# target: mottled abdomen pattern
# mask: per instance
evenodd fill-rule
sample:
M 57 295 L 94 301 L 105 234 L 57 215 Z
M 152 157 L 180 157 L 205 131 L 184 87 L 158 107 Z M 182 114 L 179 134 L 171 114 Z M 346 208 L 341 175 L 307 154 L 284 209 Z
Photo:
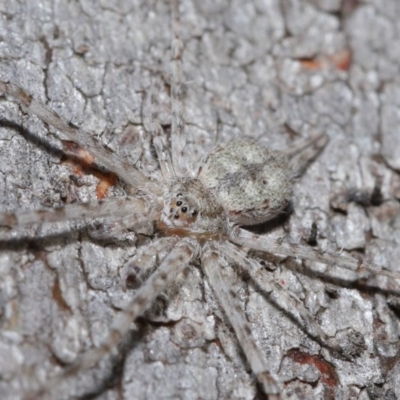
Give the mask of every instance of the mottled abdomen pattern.
M 218 146 L 207 156 L 200 167 L 198 176 L 204 186 L 211 190 L 227 212 L 230 220 L 245 225 L 251 225 L 264 222 L 276 216 L 289 203 L 292 193 L 292 182 L 286 156 L 279 152 L 266 149 L 251 139 L 242 139 L 228 142 Z

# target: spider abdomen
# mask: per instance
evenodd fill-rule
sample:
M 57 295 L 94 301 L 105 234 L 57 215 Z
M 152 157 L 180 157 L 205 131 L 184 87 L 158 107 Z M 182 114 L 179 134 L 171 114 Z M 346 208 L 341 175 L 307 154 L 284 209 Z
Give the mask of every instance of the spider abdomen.
M 271 151 L 261 146 L 251 139 L 232 140 L 216 147 L 205 159 L 199 171 L 198 177 L 205 187 L 213 192 L 219 202 L 226 211 L 230 220 L 245 225 L 250 225 L 264 222 L 276 216 L 289 203 L 292 193 L 292 184 L 290 170 L 285 156 L 277 151 Z

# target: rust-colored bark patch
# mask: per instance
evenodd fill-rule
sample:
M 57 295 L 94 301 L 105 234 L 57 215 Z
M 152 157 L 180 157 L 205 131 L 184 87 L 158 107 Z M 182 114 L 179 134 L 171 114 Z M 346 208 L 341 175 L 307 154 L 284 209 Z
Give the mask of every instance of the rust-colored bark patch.
M 346 71 L 350 68 L 351 62 L 351 54 L 349 50 L 345 49 L 335 54 L 331 57 L 332 61 L 337 68 L 341 70 Z
M 318 355 L 312 355 L 302 352 L 297 349 L 292 349 L 287 352 L 287 357 L 289 357 L 296 362 L 300 364 L 306 364 L 313 365 L 320 371 L 321 375 L 321 382 L 330 388 L 335 388 L 338 382 L 338 378 L 333 365 L 324 360 Z
M 298 60 L 303 68 L 313 71 L 331 68 L 335 68 L 341 70 L 346 71 L 350 68 L 351 62 L 351 52 L 347 49 L 339 51 L 335 54 L 329 56 L 319 57 L 309 59 L 306 58 Z
M 68 305 L 65 301 L 62 294 L 58 279 L 55 279 L 52 289 L 52 295 L 54 299 L 60 308 L 66 310 L 70 311 L 70 307 Z
M 98 199 L 102 199 L 108 196 L 108 189 L 116 184 L 117 180 L 117 178 L 116 174 L 109 172 L 111 173 L 102 173 L 98 171 L 95 171 L 94 174 L 100 181 L 96 189 L 96 194 Z
M 117 180 L 117 175 L 112 172 L 102 172 L 95 168 L 94 165 L 95 158 L 91 153 L 77 145 L 75 142 L 69 141 L 62 141 L 64 149 L 67 154 L 62 162 L 70 167 L 71 167 L 75 175 L 82 176 L 86 174 L 90 174 L 96 176 L 99 180 L 96 190 L 97 199 L 102 199 L 108 196 L 108 189 L 116 184 Z

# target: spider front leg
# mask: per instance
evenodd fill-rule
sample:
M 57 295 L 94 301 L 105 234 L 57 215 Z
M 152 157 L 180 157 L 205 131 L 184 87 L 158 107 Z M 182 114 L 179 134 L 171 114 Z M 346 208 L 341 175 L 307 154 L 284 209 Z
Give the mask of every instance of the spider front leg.
M 179 0 L 172 0 L 171 4 L 172 10 L 172 30 L 173 38 L 171 46 L 172 50 L 172 68 L 173 70 L 171 84 L 171 109 L 172 113 L 171 118 L 171 145 L 174 150 L 172 153 L 172 159 L 173 165 L 176 171 L 183 172 L 187 172 L 187 167 L 185 164 L 184 150 L 186 142 L 186 139 L 184 135 L 183 100 L 182 84 L 183 70 L 182 66 L 183 44 L 180 34 L 179 7 Z
M 218 300 L 234 330 L 237 338 L 250 365 L 251 369 L 256 376 L 258 381 L 261 385 L 264 393 L 268 395 L 268 400 L 277 400 L 280 398 L 279 394 L 281 390 L 278 379 L 271 373 L 267 362 L 262 356 L 260 351 L 257 347 L 251 332 L 251 329 L 244 315 L 244 311 L 237 302 L 235 298 L 235 294 L 229 287 L 228 280 L 223 278 L 220 262 L 222 260 L 214 246 L 209 245 L 203 250 L 202 263 L 204 270 L 214 294 Z
M 100 142 L 89 134 L 69 123 L 64 122 L 57 113 L 50 109 L 43 103 L 35 99 L 23 89 L 12 83 L 0 80 L 0 95 L 6 96 L 17 102 L 26 113 L 36 116 L 47 124 L 53 127 L 82 148 L 91 154 L 84 154 L 90 162 L 97 161 L 111 171 L 115 173 L 125 182 L 134 187 L 143 186 L 149 179 L 138 169 L 126 162 L 120 159 L 117 155 L 107 148 Z M 59 139 L 59 135 L 49 131 L 52 135 Z M 69 154 L 66 148 L 64 153 Z M 71 156 L 77 156 L 73 152 Z
M 142 120 L 146 131 L 152 138 L 152 142 L 157 154 L 157 161 L 161 172 L 162 178 L 166 181 L 176 177 L 176 171 L 172 161 L 170 148 L 167 143 L 167 138 L 164 132 L 160 121 L 159 110 L 160 106 L 159 101 L 159 94 L 161 90 L 160 83 L 156 81 L 152 83 L 149 92 L 151 93 L 145 96 L 142 112 Z
M 158 205 L 155 198 L 145 196 L 135 197 L 127 196 L 125 197 L 111 198 L 79 204 L 69 204 L 64 207 L 50 209 L 27 211 L 22 211 L 11 213 L 0 213 L 0 226 L 6 226 L 10 228 L 18 228 L 34 224 L 51 223 L 86 219 L 101 218 L 115 218 L 131 216 L 130 226 L 156 218 Z
M 165 181 L 168 181 L 174 177 L 176 177 L 176 173 L 171 159 L 170 152 L 167 146 L 166 142 L 166 138 L 161 134 L 154 137 L 153 142 L 157 155 L 162 175 Z M 158 128 L 161 130 L 161 127 Z
M 157 296 L 161 294 L 175 279 L 177 275 L 185 269 L 188 265 L 197 255 L 199 251 L 199 247 L 197 241 L 189 238 L 185 238 L 176 245 L 168 256 L 163 261 L 159 267 L 142 286 L 138 289 L 133 298 L 123 311 L 115 318 L 111 326 L 109 333 L 98 348 L 90 350 L 78 357 L 74 364 L 67 368 L 65 372 L 56 377 L 47 384 L 38 392 L 34 396 L 28 395 L 27 398 L 32 399 L 48 394 L 54 393 L 58 385 L 58 383 L 70 376 L 78 374 L 82 370 L 89 368 L 101 360 L 115 349 L 121 339 L 129 330 L 133 321 L 134 321 L 148 309 Z
M 186 142 L 184 134 L 183 102 L 182 85 L 182 79 L 183 75 L 182 64 L 183 43 L 180 37 L 179 28 L 179 0 L 173 0 L 171 3 L 172 25 L 172 40 L 171 44 L 172 58 L 172 73 L 170 78 L 171 94 L 170 98 L 171 104 L 171 128 L 170 145 L 168 145 L 167 138 L 159 121 L 158 109 L 159 105 L 158 99 L 160 90 L 157 84 L 150 91 L 150 95 L 146 96 L 146 100 L 144 109 L 150 109 L 150 114 L 143 113 L 143 121 L 147 131 L 152 135 L 153 141 L 163 178 L 167 181 L 175 177 L 189 172 L 190 170 L 186 164 L 187 160 L 184 156 L 184 150 Z

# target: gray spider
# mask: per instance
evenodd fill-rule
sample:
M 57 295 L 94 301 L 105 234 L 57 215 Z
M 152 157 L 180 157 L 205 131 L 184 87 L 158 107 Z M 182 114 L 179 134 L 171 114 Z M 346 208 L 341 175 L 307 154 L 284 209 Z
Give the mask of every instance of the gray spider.
M 98 160 L 136 189 L 135 195 L 122 198 L 111 198 L 92 203 L 70 205 L 62 208 L 39 211 L 0 214 L 0 225 L 11 227 L 20 227 L 28 224 L 79 219 L 99 218 L 112 216 L 119 224 L 134 230 L 144 223 L 155 222 L 161 234 L 173 238 L 167 242 L 159 242 L 156 252 L 170 251 L 155 271 L 138 290 L 130 303 L 112 325 L 108 336 L 101 346 L 79 357 L 63 376 L 70 375 L 97 362 L 108 354 L 128 331 L 132 322 L 149 308 L 152 303 L 195 258 L 200 258 L 203 269 L 234 330 L 251 367 L 264 392 L 272 398 L 279 398 L 280 388 L 279 380 L 269 371 L 268 362 L 258 350 L 245 317 L 219 265 L 227 262 L 239 264 L 250 276 L 259 281 L 265 291 L 284 291 L 276 284 L 269 282 L 267 274 L 257 260 L 248 259 L 243 247 L 286 256 L 297 257 L 329 264 L 339 264 L 343 268 L 358 269 L 360 279 L 366 279 L 374 270 L 374 266 L 365 264 L 355 259 L 322 252 L 309 247 L 271 240 L 267 236 L 255 234 L 238 226 L 259 224 L 275 217 L 287 206 L 291 198 L 293 181 L 317 153 L 326 145 L 327 135 L 318 135 L 284 152 L 271 151 L 260 146 L 252 139 L 239 139 L 217 146 L 203 161 L 197 172 L 184 177 L 182 170 L 187 168 L 186 161 L 181 159 L 179 151 L 170 153 L 163 135 L 158 133 L 153 138 L 161 173 L 148 177 L 144 172 L 119 160 L 116 155 L 106 153 L 96 141 L 79 129 L 66 125 L 57 115 L 14 84 L 0 81 L 0 92 L 18 101 L 25 110 L 36 115 L 49 124 L 54 126 L 90 152 Z M 283 294 L 288 305 L 282 305 L 303 327 L 311 335 L 333 350 L 340 350 L 335 341 L 323 333 L 304 306 L 293 297 Z M 182 137 L 172 130 L 172 143 L 182 142 Z M 133 263 L 139 265 L 146 249 L 138 253 Z M 139 269 L 139 275 L 145 276 L 154 265 Z

